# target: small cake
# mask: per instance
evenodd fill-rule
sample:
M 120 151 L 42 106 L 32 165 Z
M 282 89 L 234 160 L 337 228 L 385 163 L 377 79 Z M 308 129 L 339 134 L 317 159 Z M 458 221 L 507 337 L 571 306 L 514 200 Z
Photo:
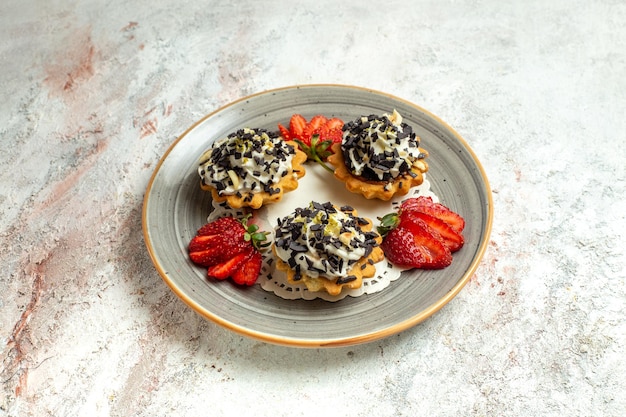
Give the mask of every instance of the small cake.
M 346 183 L 346 188 L 352 192 L 361 194 L 368 199 L 389 200 L 396 195 L 406 195 L 411 187 L 419 185 L 423 182 L 423 174 L 429 169 L 425 159 L 429 153 L 420 147 L 420 138 L 413 132 L 412 127 L 403 122 L 400 114 L 395 109 L 392 115 L 374 116 L 363 116 L 344 125 L 342 142 L 332 145 L 333 155 L 328 157 L 328 162 L 334 166 L 334 177 Z
M 201 188 L 211 192 L 213 199 L 219 202 L 226 201 L 231 208 L 249 207 L 256 209 L 267 203 L 273 203 L 281 200 L 284 193 L 297 188 L 299 179 L 306 174 L 302 164 L 306 159 L 306 154 L 299 149 L 296 143 L 285 141 L 276 133 L 261 129 L 243 128 L 216 142 L 201 157 L 198 171 L 201 178 Z
M 287 282 L 293 285 L 305 285 L 310 292 L 326 291 L 331 295 L 338 295 L 344 287 L 354 289 L 362 287 L 362 279 L 374 276 L 376 271 L 374 264 L 382 260 L 384 255 L 379 245 L 382 241 L 380 235 L 372 230 L 372 222 L 368 219 L 357 216 L 356 210 L 347 206 L 338 208 L 329 203 L 311 202 L 308 207 L 300 208 L 278 221 L 275 231 L 275 239 L 272 247 L 276 260 L 276 268 L 287 273 Z

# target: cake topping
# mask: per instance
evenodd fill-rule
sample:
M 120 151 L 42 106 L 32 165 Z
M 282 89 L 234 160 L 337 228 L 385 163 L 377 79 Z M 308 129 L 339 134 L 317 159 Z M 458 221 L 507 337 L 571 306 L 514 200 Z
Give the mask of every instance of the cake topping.
M 344 124 L 342 120 L 336 117 L 329 118 L 318 114 L 308 121 L 301 114 L 293 114 L 289 123 L 289 129 L 278 123 L 279 132 L 286 141 L 295 141 L 303 152 L 307 155 L 307 159 L 315 161 L 330 172 L 334 172 L 325 162 L 328 157 L 333 153 L 331 146 L 335 143 L 341 143 L 343 137 L 343 133 L 342 129 Z
M 280 139 L 277 133 L 261 129 L 244 128 L 230 134 L 225 138 L 218 141 L 202 156 L 198 170 L 204 184 L 214 187 L 220 195 L 240 195 L 264 191 L 271 195 L 281 192 L 276 186 L 284 176 L 291 174 L 291 161 L 295 152 L 294 148 Z
M 392 115 L 385 114 L 381 116 L 372 115 L 364 116 L 345 124 L 343 128 L 344 133 L 341 147 L 346 165 L 353 175 L 362 177 L 367 180 L 380 181 L 392 181 L 400 176 L 411 172 L 411 168 L 417 160 L 426 158 L 419 148 L 419 137 L 413 132 L 412 127 L 402 121 L 402 117 L 395 109 Z
M 291 214 L 277 221 L 277 225 L 275 229 L 275 243 L 277 255 L 295 271 L 295 280 L 301 279 L 302 274 L 315 278 L 321 275 L 329 279 L 336 279 L 336 283 L 346 283 L 357 278 L 348 274 L 357 261 L 370 254 L 372 250 L 377 244 L 376 239 L 379 235 L 374 232 L 365 232 L 361 229 L 363 225 L 370 223 L 365 219 L 354 215 L 351 207 L 337 208 L 330 203 L 311 202 L 306 208 L 298 208 Z

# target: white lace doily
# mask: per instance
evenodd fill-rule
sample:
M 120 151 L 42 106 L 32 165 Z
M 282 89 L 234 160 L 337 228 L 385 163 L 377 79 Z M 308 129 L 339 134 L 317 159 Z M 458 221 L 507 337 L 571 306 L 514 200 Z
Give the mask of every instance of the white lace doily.
M 305 206 L 312 201 L 323 203 L 329 201 L 339 207 L 349 205 L 356 209 L 359 216 L 369 218 L 376 226 L 378 222 L 377 218 L 396 210 L 400 202 L 408 198 L 420 196 L 429 196 L 437 203 L 439 198 L 430 191 L 430 183 L 425 177 L 422 185 L 412 188 L 408 195 L 394 198 L 390 201 L 368 200 L 362 196 L 349 192 L 345 187 L 344 183 L 339 181 L 317 164 L 306 163 L 306 176 L 301 178 L 297 189 L 285 194 L 280 202 L 267 205 L 252 212 L 251 222 L 259 225 L 261 231 L 269 231 L 268 240 L 273 243 L 273 231 L 278 219 L 286 216 L 299 207 Z M 263 254 L 263 267 L 257 282 L 264 290 L 271 292 L 284 299 L 300 299 L 311 300 L 319 298 L 329 301 L 338 301 L 348 296 L 355 297 L 380 291 L 384 289 L 392 282 L 399 278 L 404 269 L 395 266 L 385 260 L 376 263 L 376 273 L 374 277 L 364 278 L 362 287 L 354 290 L 343 290 L 338 296 L 332 296 L 325 292 L 310 292 L 303 286 L 295 286 L 288 284 L 284 272 L 276 270 L 271 250 L 266 250 Z M 226 215 L 241 217 L 248 212 L 243 209 L 233 209 L 222 203 L 213 202 L 213 210 L 208 217 L 209 222 Z

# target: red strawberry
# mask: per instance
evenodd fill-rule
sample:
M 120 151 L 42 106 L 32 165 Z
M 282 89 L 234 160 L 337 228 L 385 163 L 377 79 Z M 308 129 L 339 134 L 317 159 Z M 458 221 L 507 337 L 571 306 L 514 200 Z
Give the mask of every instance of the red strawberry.
M 306 137 L 310 137 L 315 134 L 319 134 L 321 128 L 326 124 L 328 120 L 325 116 L 321 115 L 316 115 L 309 121 L 304 129 L 303 133 Z
M 393 264 L 403 267 L 414 267 L 421 261 L 419 251 L 414 250 L 415 242 L 411 233 L 408 229 L 396 227 L 386 234 L 381 245 L 386 258 Z
M 224 217 L 203 226 L 198 230 L 196 235 L 191 241 L 188 248 L 190 253 L 209 249 L 214 247 L 218 247 L 226 244 L 230 241 L 240 241 L 244 236 L 246 231 L 241 222 L 231 217 Z
M 221 235 L 209 235 L 207 236 L 197 235 L 193 237 L 188 246 L 188 250 L 190 254 L 200 251 L 208 250 L 214 247 L 219 247 L 222 243 L 223 239 L 222 239 Z
M 248 258 L 254 258 L 261 257 L 259 250 L 267 246 L 266 241 L 267 233 L 258 231 L 258 225 L 247 223 L 248 217 L 241 220 L 230 217 L 224 217 L 207 224 L 200 228 L 190 242 L 188 247 L 190 259 L 195 263 L 208 268 L 208 275 L 218 279 L 233 277 L 234 282 L 243 282 L 247 285 L 252 285 L 256 280 L 260 272 L 260 265 L 256 270 L 254 262 L 250 261 L 248 266 Z M 235 277 L 236 272 L 244 263 L 247 267 Z
M 427 269 L 441 269 L 447 267 L 452 261 L 452 255 L 446 246 L 439 240 L 433 236 L 425 223 L 419 221 L 409 227 L 399 226 L 389 232 L 385 237 L 381 245 L 387 259 L 398 266 Z
M 342 126 L 343 128 L 344 123 L 341 119 L 335 118 L 327 119 L 326 117 L 318 115 L 311 119 L 305 130 L 305 134 L 311 132 L 311 135 L 319 135 L 318 143 L 324 143 L 330 141 L 330 143 L 319 153 L 322 160 L 324 160 L 332 153 L 329 148 L 333 143 L 342 141 L 343 135 Z
M 425 213 L 438 218 L 449 224 L 453 229 L 459 233 L 461 233 L 465 226 L 465 220 L 458 214 L 454 212 L 442 204 L 433 202 L 432 197 L 419 196 L 421 197 L 411 198 L 403 201 L 400 208 L 401 211 L 417 211 Z
M 240 221 L 231 217 L 224 217 L 205 225 L 199 229 L 196 235 L 190 242 L 188 248 L 190 258 L 193 262 L 203 266 L 209 266 L 213 264 L 222 262 L 230 257 L 235 255 L 244 250 L 247 245 L 244 245 L 244 238 L 246 230 Z
M 404 225 L 410 229 L 411 224 L 421 220 L 428 225 L 428 227 L 436 232 L 438 236 L 451 252 L 456 252 L 464 245 L 464 239 L 462 235 L 451 227 L 448 223 L 434 216 L 418 211 L 404 211 L 401 215 L 401 225 Z
M 331 141 L 331 147 L 333 143 L 341 143 L 343 136 L 343 131 L 341 128 L 331 127 L 327 124 L 317 130 L 320 140 L 327 141 Z M 328 154 L 329 155 L 332 153 L 329 149 Z
M 252 251 L 240 266 L 235 271 L 231 276 L 234 282 L 241 285 L 246 285 L 250 286 L 254 284 L 261 271 L 262 263 L 262 254 L 258 251 Z
M 381 222 L 378 228 L 379 233 L 384 236 L 381 246 L 389 261 L 400 266 L 429 269 L 437 269 L 444 268 L 452 262 L 452 252 L 459 250 L 464 245 L 464 239 L 461 233 L 465 223 L 461 216 L 438 203 L 433 203 L 432 199 L 427 197 L 409 198 L 403 202 L 398 213 L 391 213 L 379 219 Z M 450 225 L 446 220 L 451 221 Z
M 304 131 L 306 127 L 307 123 L 306 119 L 302 115 L 298 114 L 294 114 L 290 119 L 289 130 L 291 135 L 291 139 L 298 139 L 306 143 L 308 138 L 304 138 Z
M 216 245 L 218 246 L 208 247 L 204 249 L 197 249 L 189 252 L 190 259 L 195 263 L 199 265 L 207 267 L 223 262 L 233 255 L 236 254 L 231 251 L 225 251 L 223 245 Z
M 244 263 L 249 256 L 251 251 L 242 252 L 232 257 L 226 261 L 222 263 L 216 264 L 208 268 L 208 276 L 218 279 L 225 279 L 232 276 L 239 267 L 244 264 Z
M 206 224 L 200 228 L 197 232 L 198 235 L 215 235 L 220 234 L 228 230 L 233 229 L 239 229 L 243 231 L 244 228 L 241 222 L 233 217 L 226 217 L 220 218 L 212 222 Z
M 281 136 L 285 141 L 291 141 L 292 139 L 290 131 L 287 128 L 280 124 L 278 124 L 278 128 Z
M 332 140 L 334 144 L 335 143 L 341 143 L 343 138 L 343 130 L 340 128 L 330 128 L 325 135 L 326 140 Z
M 336 118 L 333 118 L 329 119 L 325 125 L 329 130 L 339 129 L 340 130 L 342 129 L 344 124 L 343 120 L 340 119 L 335 117 Z
M 343 134 L 342 128 L 344 123 L 341 119 L 334 117 L 330 119 L 322 115 L 316 115 L 308 122 L 301 114 L 295 114 L 290 118 L 289 130 L 279 123 L 278 128 L 282 137 L 287 140 L 292 140 L 296 141 L 303 152 L 305 152 L 308 158 L 317 162 L 330 172 L 334 171 L 324 163 L 325 159 L 332 154 L 331 145 L 337 142 L 342 142 Z

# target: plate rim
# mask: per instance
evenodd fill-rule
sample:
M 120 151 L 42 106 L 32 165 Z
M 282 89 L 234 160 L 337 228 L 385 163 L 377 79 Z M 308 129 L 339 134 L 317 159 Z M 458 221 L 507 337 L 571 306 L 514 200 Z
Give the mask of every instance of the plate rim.
M 402 332 L 421 323 L 436 313 L 456 297 L 475 273 L 482 260 L 490 242 L 494 213 L 492 190 L 484 167 L 466 140 L 455 130 L 438 116 L 412 102 L 389 93 L 354 85 L 327 83 L 315 83 L 311 84 L 298 84 L 269 89 L 250 94 L 221 106 L 199 119 L 189 127 L 172 142 L 159 160 L 147 184 L 142 205 L 142 228 L 144 243 L 154 266 L 161 278 L 175 295 L 199 315 L 235 333 L 265 342 L 284 346 L 310 348 L 331 347 L 339 347 L 366 343 L 385 338 Z M 485 188 L 488 207 L 482 240 L 470 265 L 454 286 L 442 297 L 410 318 L 397 323 L 386 328 L 355 336 L 328 338 L 298 339 L 285 336 L 275 335 L 237 325 L 211 312 L 183 293 L 172 280 L 158 261 L 148 228 L 148 206 L 155 179 L 168 156 L 182 139 L 207 119 L 235 105 L 258 96 L 302 88 L 334 88 L 360 91 L 384 96 L 418 110 L 439 123 L 453 135 L 468 153 L 477 168 Z

